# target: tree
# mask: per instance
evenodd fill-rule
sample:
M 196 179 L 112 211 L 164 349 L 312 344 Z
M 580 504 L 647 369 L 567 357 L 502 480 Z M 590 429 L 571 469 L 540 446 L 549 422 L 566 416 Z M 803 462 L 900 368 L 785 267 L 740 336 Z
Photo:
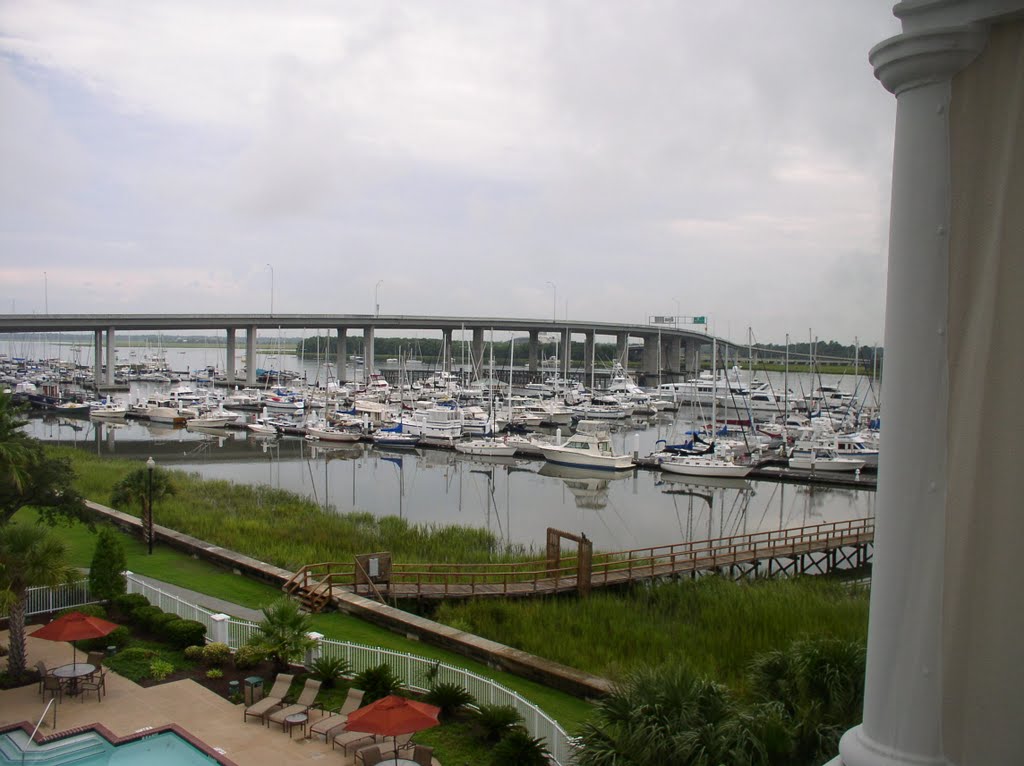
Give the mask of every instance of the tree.
M 61 522 L 82 521 L 91 525 L 83 499 L 73 488 L 74 472 L 69 459 L 48 457 L 42 444 L 21 430 L 25 423 L 19 416 L 20 411 L 9 395 L 0 394 L 0 525 L 6 525 L 22 507 L 31 506 L 38 509 L 44 521 L 51 524 Z
M 313 628 L 310 615 L 301 612 L 297 602 L 287 596 L 282 598 L 263 608 L 263 618 L 258 625 L 259 632 L 250 639 L 249 644 L 262 649 L 281 671 L 287 670 L 289 662 L 302 656 L 305 651 L 315 646 L 316 642 L 307 635 Z
M 108 601 L 126 592 L 126 582 L 123 574 L 127 567 L 127 559 L 122 543 L 114 530 L 107 524 L 100 528 L 91 564 L 89 575 L 90 594 L 97 599 Z
M 144 467 L 132 471 L 114 486 L 111 496 L 111 504 L 115 507 L 126 507 L 138 504 L 141 508 L 141 520 L 143 524 L 144 539 L 148 540 L 152 510 L 149 505 L 151 496 L 154 503 L 162 498 L 174 495 L 176 490 L 171 480 L 169 472 L 156 468 L 151 471 Z M 150 489 L 150 473 L 152 473 L 152 486 Z
M 8 673 L 14 677 L 22 676 L 26 667 L 25 616 L 28 588 L 40 586 L 53 587 L 78 579 L 80 573 L 68 564 L 66 545 L 47 528 L 36 524 L 7 524 L 0 527 L 0 561 L 3 567 L 0 573 L 0 595 L 9 609 L 9 642 Z

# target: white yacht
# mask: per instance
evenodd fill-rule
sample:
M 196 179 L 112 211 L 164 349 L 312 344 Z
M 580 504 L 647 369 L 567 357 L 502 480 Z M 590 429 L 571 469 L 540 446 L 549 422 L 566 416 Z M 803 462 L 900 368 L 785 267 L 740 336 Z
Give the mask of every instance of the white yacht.
M 790 468 L 801 470 L 836 472 L 859 472 L 866 464 L 865 460 L 846 457 L 841 457 L 833 450 L 812 442 L 798 442 L 789 452 L 788 464 Z
M 562 444 L 542 447 L 541 452 L 546 460 L 555 464 L 608 470 L 622 470 L 632 468 L 634 464 L 631 454 L 617 455 L 613 453 L 609 433 L 589 425 L 583 430 L 579 430 Z M 584 425 L 585 421 L 579 425 Z

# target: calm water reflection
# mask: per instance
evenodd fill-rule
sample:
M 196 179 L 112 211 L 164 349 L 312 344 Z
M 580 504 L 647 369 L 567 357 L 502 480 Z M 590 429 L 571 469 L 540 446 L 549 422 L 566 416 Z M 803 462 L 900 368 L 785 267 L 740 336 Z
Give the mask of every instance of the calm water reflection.
M 362 444 L 339 447 L 319 447 L 298 437 L 257 438 L 245 432 L 203 433 L 131 422 L 120 424 L 49 418 L 31 420 L 32 435 L 107 456 L 144 460 L 151 455 L 162 466 L 245 484 L 263 484 L 294 491 L 338 512 L 358 510 L 380 515 L 398 514 L 416 523 L 461 524 L 488 528 L 502 541 L 542 550 L 547 526 L 587 535 L 600 550 L 618 550 L 874 515 L 874 491 L 822 488 L 753 481 L 683 480 L 644 470 L 616 475 L 555 467 L 538 460 L 472 458 L 461 453 L 427 449 L 388 452 Z M 658 439 L 675 440 L 686 428 L 688 413 L 616 430 L 612 437 L 617 449 L 648 454 Z

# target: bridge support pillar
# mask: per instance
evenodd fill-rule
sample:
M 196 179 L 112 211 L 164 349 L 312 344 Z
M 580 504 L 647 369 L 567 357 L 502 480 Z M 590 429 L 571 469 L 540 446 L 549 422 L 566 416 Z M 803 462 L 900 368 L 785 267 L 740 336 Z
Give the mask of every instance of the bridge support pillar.
M 453 350 L 452 349 L 454 328 L 446 328 L 442 330 L 442 370 L 451 371 L 452 365 Z
M 374 326 L 368 326 L 364 328 L 363 336 L 364 356 L 364 382 L 368 382 L 375 369 L 374 358 L 375 358 L 374 337 Z
M 629 333 L 618 333 L 616 336 L 616 360 L 622 365 L 624 369 L 628 370 L 628 351 Z
M 102 370 L 103 366 L 102 362 L 103 354 L 103 330 L 94 330 L 94 386 L 98 391 L 104 379 Z
M 681 359 L 682 339 L 676 336 L 667 339 L 666 348 L 666 352 L 663 358 L 663 370 L 676 375 L 680 374 L 681 368 Z
M 113 386 L 114 382 L 114 375 L 116 364 L 116 351 L 115 328 L 110 326 L 107 331 L 106 366 L 106 385 Z
M 227 328 L 226 333 L 226 361 L 225 368 L 226 380 L 229 385 L 233 385 L 235 381 L 236 334 L 236 328 Z
M 642 372 L 646 375 L 656 375 L 659 370 L 660 340 L 659 336 L 655 335 L 648 335 L 643 337 L 643 353 Z
M 347 373 L 347 329 L 343 327 L 336 328 L 337 335 L 336 356 L 336 362 L 337 378 L 339 383 L 343 384 L 348 382 Z
M 472 369 L 472 374 L 478 378 L 482 376 L 482 371 L 484 351 L 484 328 L 480 327 L 474 327 L 472 331 L 471 359 Z
M 528 370 L 531 376 L 537 374 L 539 362 L 539 330 L 529 330 L 528 355 Z
M 246 385 L 251 387 L 255 385 L 257 364 L 256 355 L 256 343 L 257 329 L 255 325 L 250 325 L 246 330 Z
M 1024 358 L 1007 352 L 1024 320 L 1024 287 L 1020 275 L 1024 231 L 1018 211 L 1024 199 L 1024 115 L 1019 96 L 1024 88 L 1024 1 L 1007 3 L 965 2 L 897 4 L 904 32 L 874 47 L 869 55 L 877 77 L 897 97 L 885 321 L 886 373 L 881 386 L 886 409 L 886 449 L 880 456 L 863 723 L 844 734 L 834 763 L 849 766 L 922 766 L 1019 763 L 1024 746 L 1020 696 L 1024 671 L 1019 655 L 1024 613 L 1019 607 L 1024 571 L 1018 562 L 1024 519 L 1020 512 L 1019 463 L 1014 456 L 1024 422 L 1024 410 L 1003 406 L 1024 375 Z
M 700 355 L 701 343 L 696 340 L 686 340 L 683 344 L 683 351 L 685 359 L 683 363 L 685 372 L 695 377 L 699 375 L 700 369 Z
M 585 384 L 592 388 L 593 384 L 594 370 L 595 338 L 595 332 L 592 330 L 584 332 L 584 370 Z

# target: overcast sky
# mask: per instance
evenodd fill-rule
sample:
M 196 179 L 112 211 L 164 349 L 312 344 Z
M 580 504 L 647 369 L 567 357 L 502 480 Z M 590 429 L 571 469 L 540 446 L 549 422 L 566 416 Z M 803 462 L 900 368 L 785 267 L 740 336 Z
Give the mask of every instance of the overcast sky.
M 866 57 L 871 46 L 900 31 L 889 0 L 672 1 L 620 0 L 446 0 L 283 2 L 276 0 L 28 0 L 0 3 L 0 313 L 264 312 L 287 313 L 371 313 L 378 297 L 381 313 L 480 315 L 646 323 L 649 314 L 706 315 L 718 335 L 780 343 L 786 335 L 881 344 L 895 101 L 874 78 Z

